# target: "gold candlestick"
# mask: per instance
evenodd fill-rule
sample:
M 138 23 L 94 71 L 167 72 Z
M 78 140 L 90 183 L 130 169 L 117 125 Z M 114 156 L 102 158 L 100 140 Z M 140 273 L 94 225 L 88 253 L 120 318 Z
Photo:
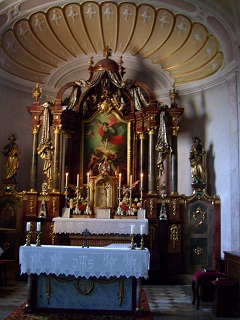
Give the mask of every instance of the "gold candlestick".
M 132 234 L 131 237 L 131 243 L 130 248 L 131 250 L 135 250 L 134 241 L 134 234 Z
M 145 250 L 144 243 L 144 239 L 142 234 L 141 236 L 140 249 L 141 250 Z
M 32 232 L 30 231 L 26 231 L 26 241 L 25 246 L 30 246 L 31 240 L 31 236 Z
M 40 239 L 40 235 L 42 232 L 41 231 L 37 231 L 36 234 L 37 235 L 36 240 L 36 246 L 41 246 Z

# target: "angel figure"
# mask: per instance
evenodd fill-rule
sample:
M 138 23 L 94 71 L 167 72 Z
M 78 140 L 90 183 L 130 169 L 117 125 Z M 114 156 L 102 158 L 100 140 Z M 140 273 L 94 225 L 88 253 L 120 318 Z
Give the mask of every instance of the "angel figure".
M 96 121 L 90 125 L 93 125 L 97 124 L 98 128 L 98 133 L 100 137 L 102 145 L 103 143 L 106 149 L 108 145 L 108 144 L 117 145 L 121 145 L 124 141 L 124 137 L 120 135 L 119 134 L 118 130 L 122 125 L 122 123 L 118 123 L 116 117 L 110 115 L 107 117 L 108 121 L 101 122 L 100 120 L 96 119 Z

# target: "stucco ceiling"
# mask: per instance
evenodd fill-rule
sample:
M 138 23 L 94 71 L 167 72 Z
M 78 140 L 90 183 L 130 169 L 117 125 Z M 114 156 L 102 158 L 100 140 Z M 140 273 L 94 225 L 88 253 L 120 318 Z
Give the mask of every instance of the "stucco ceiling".
M 45 86 L 54 88 L 61 87 L 64 83 L 81 78 L 88 78 L 87 67 L 88 60 L 92 56 L 95 63 L 102 58 L 102 53 L 105 47 L 109 46 L 112 51 L 112 58 L 117 61 L 122 55 L 125 68 L 129 68 L 141 79 L 161 79 L 162 88 L 166 88 L 174 84 L 179 85 L 206 81 L 212 77 L 217 78 L 227 71 L 226 64 L 230 66 L 236 60 L 234 44 L 229 33 L 231 26 L 231 15 L 235 16 L 231 0 L 213 1 L 211 7 L 207 7 L 208 1 L 148 1 L 144 3 L 137 1 L 128 2 L 108 1 L 80 1 L 76 2 L 36 0 L 17 1 L 5 0 L 0 3 L 0 29 L 1 33 L 0 60 L 1 78 L 10 79 L 14 82 L 20 82 L 30 86 L 37 82 Z M 229 21 L 228 26 L 223 24 L 221 15 L 225 15 L 225 21 Z

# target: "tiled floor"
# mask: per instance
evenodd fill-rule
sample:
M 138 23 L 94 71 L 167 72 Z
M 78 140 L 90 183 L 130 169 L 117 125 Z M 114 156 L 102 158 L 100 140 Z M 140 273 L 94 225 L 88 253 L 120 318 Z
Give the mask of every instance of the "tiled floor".
M 148 299 L 149 305 L 154 317 L 154 320 L 181 320 L 185 319 L 192 320 L 196 319 L 201 320 L 208 320 L 216 319 L 212 312 L 212 303 L 202 303 L 198 312 L 192 304 L 191 299 L 192 295 L 191 290 L 191 284 L 185 284 L 183 285 L 144 285 L 144 289 Z M 10 274 L 8 277 L 8 282 L 6 287 L 2 282 L 0 288 L 0 320 L 5 320 L 7 316 L 19 306 L 27 300 L 27 281 L 16 281 L 15 276 Z M 233 319 L 240 319 L 240 315 L 236 315 Z M 222 320 L 226 320 L 231 318 L 221 318 Z
M 1 281 L 0 288 L 0 320 L 4 320 L 10 313 L 16 309 L 27 300 L 27 282 L 25 281 L 16 281 L 15 278 L 15 272 L 8 272 L 7 285 Z

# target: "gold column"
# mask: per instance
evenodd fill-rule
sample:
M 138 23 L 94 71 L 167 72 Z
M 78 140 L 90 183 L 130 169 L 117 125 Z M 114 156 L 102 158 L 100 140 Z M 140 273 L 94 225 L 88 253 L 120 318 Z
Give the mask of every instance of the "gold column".
M 144 132 L 140 132 L 138 133 L 139 135 L 140 144 L 139 153 L 139 172 L 140 174 L 145 172 L 144 164 L 145 162 L 145 157 L 144 146 L 144 142 L 146 139 Z
M 149 140 L 148 161 L 148 193 L 152 194 L 154 193 L 155 195 L 156 191 L 156 180 L 155 161 L 155 147 L 154 138 L 156 130 L 157 127 L 155 125 L 154 127 L 150 127 L 148 130 Z
M 173 87 L 173 90 L 170 92 L 171 96 L 172 103 L 171 104 L 171 108 L 166 109 L 167 114 L 169 115 L 171 119 L 172 141 L 171 146 L 172 150 L 171 157 L 171 193 L 172 195 L 176 194 L 177 196 L 178 192 L 178 144 L 177 137 L 179 128 L 178 123 L 178 118 L 183 114 L 184 108 L 179 108 L 177 102 L 176 104 L 177 93 Z
M 62 128 L 61 121 L 61 116 L 62 110 L 61 106 L 56 106 L 56 105 L 51 108 L 51 112 L 53 116 L 53 121 L 54 141 L 54 151 L 53 164 L 52 173 L 53 171 L 52 178 L 52 191 L 55 192 L 59 192 L 59 183 L 60 167 L 59 165 L 60 161 L 59 157 L 60 153 L 60 140 L 61 126 Z
M 30 172 L 30 191 L 32 192 L 36 192 L 37 188 L 37 176 L 38 158 L 37 151 L 38 141 L 38 137 L 40 126 L 40 117 L 44 109 L 43 107 L 39 105 L 39 102 L 34 102 L 33 106 L 27 108 L 29 112 L 32 116 L 32 132 L 33 136 L 32 153 L 32 158 Z

